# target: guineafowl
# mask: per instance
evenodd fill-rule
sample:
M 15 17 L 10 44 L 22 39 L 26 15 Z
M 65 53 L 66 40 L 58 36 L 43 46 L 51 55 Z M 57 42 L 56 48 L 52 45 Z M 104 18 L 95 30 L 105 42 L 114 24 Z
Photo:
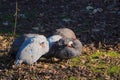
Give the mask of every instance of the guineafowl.
M 57 29 L 55 33 L 52 35 L 56 34 L 54 35 L 58 34 L 56 35 L 61 35 L 62 37 L 62 39 L 58 41 L 59 42 L 55 44 L 51 50 L 52 52 L 54 49 L 54 54 L 51 55 L 55 55 L 53 56 L 57 57 L 61 59 L 65 59 L 74 57 L 80 55 L 82 50 L 82 43 L 77 39 L 75 34 L 71 29 L 67 28 L 60 28 L 62 29 Z

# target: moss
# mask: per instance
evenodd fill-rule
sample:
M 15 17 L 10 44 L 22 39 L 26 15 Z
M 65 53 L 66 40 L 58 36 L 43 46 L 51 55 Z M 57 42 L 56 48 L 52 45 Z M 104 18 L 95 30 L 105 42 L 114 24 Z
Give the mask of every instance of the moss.
M 75 57 L 75 58 L 70 59 L 74 62 L 80 62 L 79 57 Z
M 70 80 L 77 80 L 77 78 L 73 76 L 68 79 Z
M 70 65 L 73 66 L 84 65 L 81 61 L 80 59 L 84 57 L 85 56 L 77 56 L 79 57 L 75 57 L 71 59 Z
M 96 80 L 104 80 L 106 79 L 100 78 L 96 78 Z
M 107 73 L 108 75 L 115 74 L 120 74 L 120 66 L 113 66 L 107 69 Z
M 119 53 L 111 51 L 112 52 L 106 52 L 106 54 L 110 57 L 119 57 L 120 55 Z
M 98 58 L 104 54 L 101 52 L 97 52 L 92 54 L 89 56 L 89 57 L 93 59 L 100 59 Z
M 108 67 L 107 66 L 106 64 L 95 64 L 97 65 L 93 65 L 93 67 L 91 69 L 95 72 L 101 72 L 106 71 L 104 70 Z
M 93 59 L 98 59 L 102 57 L 102 56 L 106 56 L 114 58 L 117 57 L 119 57 L 120 55 L 119 53 L 111 51 L 112 52 L 97 52 L 90 55 L 89 57 Z
M 111 58 L 115 58 L 119 56 L 120 54 L 119 54 L 116 52 L 97 52 L 95 53 L 94 53 L 88 56 L 89 55 L 82 55 L 71 59 L 70 65 L 73 66 L 83 66 L 83 65 L 95 72 L 102 73 L 104 72 L 106 75 L 106 71 L 108 74 L 114 73 L 118 74 L 118 71 L 120 72 L 120 70 L 118 70 L 120 68 L 116 67 L 113 67 L 109 68 L 109 66 L 114 66 L 110 64 L 112 63 L 107 63 L 107 61 L 101 58 L 104 56 L 107 56 Z M 82 59 L 84 62 L 84 63 L 81 61 Z

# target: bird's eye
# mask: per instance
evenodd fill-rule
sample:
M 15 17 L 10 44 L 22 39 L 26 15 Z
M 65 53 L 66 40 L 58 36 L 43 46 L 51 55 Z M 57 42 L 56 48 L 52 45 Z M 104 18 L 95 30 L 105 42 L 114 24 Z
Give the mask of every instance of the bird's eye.
M 42 44 L 46 43 L 44 42 L 40 43 Z
M 46 42 L 41 42 L 40 45 L 42 45 Z
M 42 42 L 41 44 L 40 42 L 40 46 L 43 48 L 45 48 L 45 44 L 44 43 L 46 42 Z

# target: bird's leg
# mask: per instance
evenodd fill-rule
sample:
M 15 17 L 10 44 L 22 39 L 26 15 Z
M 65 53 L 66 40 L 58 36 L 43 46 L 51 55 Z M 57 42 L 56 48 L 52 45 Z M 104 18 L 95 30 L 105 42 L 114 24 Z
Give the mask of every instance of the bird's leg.
M 33 71 L 33 66 L 34 68 L 33 64 L 31 64 L 29 66 L 30 68 L 30 72 Z
M 37 62 L 34 63 L 30 65 L 33 65 L 31 67 L 32 71 L 35 71 L 37 64 Z
M 34 66 L 37 66 L 37 62 L 36 63 L 35 61 Z M 36 67 L 32 68 L 35 69 L 35 68 Z

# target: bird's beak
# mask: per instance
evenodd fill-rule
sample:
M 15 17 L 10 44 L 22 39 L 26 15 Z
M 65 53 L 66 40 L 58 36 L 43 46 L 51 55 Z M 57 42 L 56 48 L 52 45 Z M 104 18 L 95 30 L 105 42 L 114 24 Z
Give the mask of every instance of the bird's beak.
M 73 42 L 71 41 L 69 41 L 67 45 L 68 47 L 72 47 Z

